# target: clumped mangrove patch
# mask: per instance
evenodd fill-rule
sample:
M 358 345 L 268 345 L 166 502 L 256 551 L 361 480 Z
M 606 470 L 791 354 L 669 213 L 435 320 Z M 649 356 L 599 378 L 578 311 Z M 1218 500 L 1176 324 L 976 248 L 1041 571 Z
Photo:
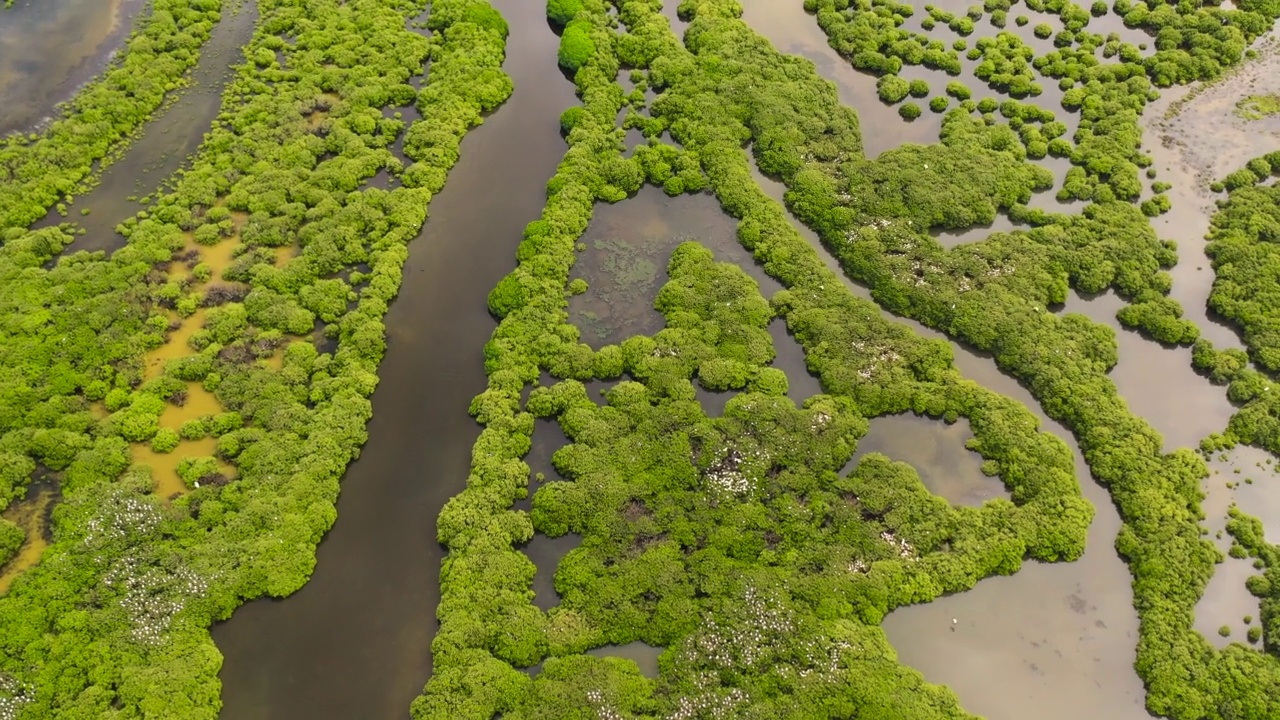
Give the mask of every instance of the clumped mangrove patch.
M 410 710 L 415 718 L 970 718 L 953 693 L 899 663 L 878 625 L 887 613 L 1040 562 L 1078 559 L 1094 509 L 1081 495 L 1069 450 L 1020 405 L 960 377 L 947 342 L 924 339 L 883 312 L 911 318 L 990 355 L 1076 436 L 1093 476 L 1109 491 L 1123 522 L 1114 547 L 1129 565 L 1140 626 L 1136 665 L 1151 712 L 1178 720 L 1280 718 L 1280 553 L 1248 515 L 1231 511 L 1232 555 L 1254 557 L 1260 623 L 1222 650 L 1193 630 L 1194 609 L 1221 556 L 1200 528 L 1204 460 L 1186 447 L 1166 454 L 1159 434 L 1129 411 L 1107 374 L 1117 362 L 1115 332 L 1080 315 L 1051 313 L 1069 294 L 1114 291 L 1127 301 L 1117 320 L 1164 344 L 1191 346 L 1194 365 L 1241 406 L 1223 433 L 1205 439 L 1204 452 L 1245 441 L 1280 453 L 1280 337 L 1274 247 L 1280 235 L 1280 155 L 1260 157 L 1226 178 L 1208 249 L 1217 275 L 1210 308 L 1241 329 L 1247 350 L 1215 350 L 1169 296 L 1176 251 L 1148 222 L 1171 206 L 1142 143 L 1140 116 L 1161 88 L 1220 77 L 1280 15 L 1277 0 L 1239 0 L 1232 5 L 1025 0 L 1027 9 L 1054 16 L 1019 33 L 1005 29 L 1014 0 L 988 0 L 960 15 L 927 5 L 921 28 L 944 26 L 963 39 L 945 41 L 903 27 L 916 10 L 895 0 L 798 0 L 840 55 L 876 78 L 877 95 L 906 121 L 941 114 L 939 142 L 864 156 L 858 118 L 807 60 L 778 53 L 741 21 L 738 0 L 682 0 L 683 39 L 672 32 L 658 0 L 547 0 L 547 18 L 561 36 L 555 58 L 582 98 L 559 119 L 568 149 L 517 249 L 518 265 L 488 296 L 499 323 L 484 351 L 488 385 L 469 408 L 481 426 L 466 487 L 439 514 L 437 539 L 445 548 L 432 677 Z M 207 630 L 248 598 L 293 593 L 312 572 L 316 544 L 334 521 L 339 478 L 364 441 L 386 335 L 383 319 L 432 196 L 442 188 L 464 135 L 513 90 L 502 70 L 507 24 L 484 0 L 433 0 L 426 38 L 410 29 L 427 0 L 260 0 L 260 23 L 198 156 L 150 208 L 119 225 L 127 244 L 116 253 L 64 253 L 76 227 L 30 225 L 83 188 L 178 87 L 229 1 L 156 0 L 123 53 L 44 133 L 0 141 L 0 512 L 0 720 L 52 717 L 217 717 L 219 656 Z M 872 418 L 905 413 L 971 427 L 970 447 L 1010 494 L 975 507 L 956 507 L 929 492 L 912 466 L 870 452 L 847 469 Z M 720 262 L 698 234 L 660 250 L 583 236 L 598 203 L 623 203 L 648 186 L 673 196 L 709 193 L 732 219 L 755 268 Z M 786 184 L 785 203 L 875 301 L 854 298 L 751 178 L 752 155 L 761 172 Z M 520 549 L 536 536 L 583 538 L 555 567 L 555 603 L 534 604 L 534 566 Z M 781 320 L 822 388 L 797 406 L 767 328 Z M 527 458 L 536 424 L 555 422 L 568 442 L 551 456 L 556 478 L 531 481 Z M 1002 213 L 1024 229 L 945 249 L 932 234 L 990 224 Z M 599 650 L 633 643 L 662 648 L 656 678 Z M 572 311 L 588 298 L 649 313 L 631 326 Z M 1137 45 L 1089 26 L 1112 12 L 1151 40 Z M 1273 115 L 1274 97 L 1250 96 L 1236 108 L 1244 118 Z M 1075 214 L 1032 208 L 1034 195 L 1052 190 Z M 718 418 L 703 412 L 699 392 L 729 396 Z M 1036 161 L 1070 162 L 1061 185 Z M 910 65 L 933 71 L 931 81 L 902 77 Z M 422 117 L 409 126 L 396 109 L 413 105 Z M 646 141 L 628 152 L 629 129 Z
M 1280 175 L 1280 151 L 1254 159 L 1222 180 L 1227 196 L 1212 219 L 1206 250 L 1216 275 L 1208 300 L 1210 309 L 1239 329 L 1247 350 L 1229 349 L 1219 350 L 1206 340 L 1198 341 L 1193 348 L 1194 367 L 1217 384 L 1225 384 L 1229 399 L 1240 406 L 1222 434 L 1210 436 L 1201 443 L 1206 453 L 1242 442 L 1280 454 L 1280 392 L 1273 392 L 1275 375 L 1280 369 L 1280 282 L 1275 269 L 1280 258 L 1276 243 L 1280 241 L 1280 186 L 1264 183 Z

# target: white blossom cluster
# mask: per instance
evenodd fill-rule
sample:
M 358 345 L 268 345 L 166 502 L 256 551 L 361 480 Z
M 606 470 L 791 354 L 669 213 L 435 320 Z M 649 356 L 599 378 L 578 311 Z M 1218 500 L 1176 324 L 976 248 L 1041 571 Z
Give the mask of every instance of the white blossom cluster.
M 929 286 L 929 282 L 927 281 L 925 276 L 926 272 L 940 273 L 942 271 L 936 266 L 931 264 L 924 266 L 917 260 L 913 260 L 911 264 L 911 271 L 910 280 L 914 286 Z
M 742 495 L 751 489 L 751 482 L 742 470 L 742 465 L 745 458 L 737 449 L 729 449 L 722 459 L 708 467 L 704 472 L 704 478 L 711 489 L 723 493 L 734 495 Z M 757 456 L 763 457 L 763 453 L 756 451 Z
M 602 691 L 598 689 L 593 689 L 588 691 L 586 695 L 588 702 L 600 720 L 623 720 L 623 715 L 617 710 L 612 705 L 604 695 Z
M 892 219 L 882 219 L 864 223 L 859 227 L 852 228 L 846 231 L 844 238 L 847 244 L 853 244 L 862 238 L 862 232 L 864 228 L 871 228 L 877 230 L 881 230 L 892 225 Z M 847 192 L 838 197 L 847 203 L 853 199 Z
M 87 524 L 89 531 L 85 539 L 86 543 L 115 540 L 132 536 L 148 534 L 159 526 L 161 517 L 153 505 L 136 496 L 118 497 L 116 502 L 104 503 L 101 512 L 90 519 Z
M 137 554 L 130 554 L 115 563 L 103 578 L 103 584 L 113 589 L 123 589 L 123 594 L 119 601 L 120 606 L 127 614 L 132 624 L 131 637 L 140 644 L 154 646 L 161 644 L 174 618 L 185 606 L 187 598 L 202 595 L 207 589 L 207 582 L 191 569 L 184 567 L 169 569 L 146 564 Z
M 715 681 L 708 681 L 707 674 L 699 674 L 694 682 L 702 692 L 692 697 L 686 696 L 679 698 L 675 712 L 667 716 L 667 720 L 690 720 L 701 717 L 722 718 L 732 718 L 738 715 L 737 710 L 749 701 L 749 696 L 739 688 L 731 688 L 727 693 L 714 692 Z
M 907 540 L 896 537 L 891 531 L 882 531 L 880 537 L 898 552 L 899 556 L 904 559 L 911 560 L 916 559 L 916 550 Z
M 870 345 L 865 341 L 856 340 L 851 343 L 853 349 L 864 355 L 872 355 L 875 359 L 865 368 L 857 372 L 862 379 L 870 379 L 883 363 L 895 363 L 902 359 L 900 355 L 887 346 L 878 344 Z
M 15 720 L 23 707 L 32 701 L 26 695 L 28 687 L 6 673 L 0 672 L 0 720 Z
M 833 419 L 831 415 L 822 411 L 817 411 L 811 419 L 811 428 L 814 432 L 818 432 L 825 428 L 831 421 Z
M 707 617 L 704 626 L 704 631 L 692 639 L 690 650 L 701 660 L 725 667 L 746 667 L 756 665 L 782 637 L 790 635 L 795 629 L 791 613 L 780 607 L 773 599 L 760 596 L 754 588 L 747 587 L 744 597 L 743 609 L 746 616 L 741 623 L 736 623 L 746 629 L 724 628 L 713 615 Z
M 703 631 L 684 642 L 677 662 L 684 666 L 696 689 L 691 695 L 680 698 L 675 712 L 667 716 L 666 720 L 688 720 L 696 717 L 733 718 L 741 715 L 740 709 L 750 701 L 750 695 L 741 688 L 724 688 L 716 671 L 692 669 L 701 666 L 741 669 L 754 668 L 809 683 L 824 683 L 836 680 L 842 653 L 855 647 L 844 641 L 831 641 L 821 638 L 799 639 L 795 636 L 799 629 L 792 613 L 777 600 L 748 587 L 744 593 L 741 616 L 737 617 L 733 627 L 727 627 L 710 614 L 704 616 Z
M 800 668 L 797 674 L 800 678 L 815 678 L 822 682 L 829 682 L 839 670 L 840 655 L 846 650 L 855 647 L 846 641 L 840 640 L 825 644 L 825 651 L 820 658 L 816 656 L 810 656 L 810 666 Z

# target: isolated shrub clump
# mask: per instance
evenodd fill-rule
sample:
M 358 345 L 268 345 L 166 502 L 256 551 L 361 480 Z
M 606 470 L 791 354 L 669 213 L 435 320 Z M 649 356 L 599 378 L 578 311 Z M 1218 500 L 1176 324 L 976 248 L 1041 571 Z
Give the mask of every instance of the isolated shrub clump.
M 571 22 L 565 29 L 561 37 L 558 54 L 559 65 L 569 70 L 576 71 L 596 52 L 595 44 L 591 37 L 589 23 L 577 22 Z
M 583 10 L 583 4 L 582 0 L 548 0 L 547 5 L 547 15 L 549 19 L 557 25 L 563 27 L 569 24 L 579 12 Z
M 908 95 L 910 88 L 910 84 L 904 79 L 896 75 L 884 75 L 877 82 L 877 91 L 881 100 L 892 105 L 904 99 Z

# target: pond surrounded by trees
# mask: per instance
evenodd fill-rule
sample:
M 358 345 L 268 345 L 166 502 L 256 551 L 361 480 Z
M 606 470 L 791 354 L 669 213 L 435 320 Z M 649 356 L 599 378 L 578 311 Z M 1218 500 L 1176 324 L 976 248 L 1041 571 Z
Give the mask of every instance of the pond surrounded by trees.
M 1149 462 L 1182 468 L 1204 494 L 1202 522 L 1179 526 L 1224 556 L 1206 589 L 1171 611 L 1221 656 L 1252 663 L 1264 695 L 1280 644 L 1280 591 L 1251 578 L 1280 577 L 1280 514 L 1264 385 L 1230 319 L 1208 309 L 1217 267 L 1201 236 L 1221 224 L 1209 185 L 1280 146 L 1280 125 L 1236 112 L 1237 98 L 1275 92 L 1274 28 L 1226 80 L 1147 92 L 1141 52 L 1182 47 L 1158 22 L 1120 17 L 1133 3 L 1089 8 L 1040 0 L 906 7 L 887 0 L 741 0 L 741 24 L 730 0 L 686 0 L 682 14 L 636 0 L 438 0 L 435 18 L 412 0 L 360 0 L 376 23 L 345 22 L 351 7 L 223 1 L 181 88 L 131 130 L 90 186 L 49 195 L 41 214 L 0 204 L 7 245 L 22 248 L 27 227 L 66 244 L 36 266 L 62 273 L 57 254 L 169 245 L 146 256 L 145 302 L 114 281 L 148 339 L 108 388 L 74 390 L 32 414 L 63 412 L 69 447 L 104 458 L 93 471 L 44 447 L 53 420 L 0 443 L 36 481 L 0 475 L 0 633 L 76 556 L 97 484 L 114 472 L 128 497 L 116 515 L 164 529 L 169 557 L 125 555 L 102 575 L 124 592 L 179 598 L 175 609 L 147 609 L 206 660 L 181 674 L 197 718 L 220 700 L 223 718 L 555 716 L 571 706 L 593 717 L 693 717 L 780 712 L 759 695 L 796 672 L 796 697 L 832 685 L 849 646 L 885 652 L 856 675 L 875 679 L 867 703 L 911 696 L 923 717 L 1145 718 L 1194 716 L 1175 701 L 1139 625 L 1134 597 L 1149 581 L 1130 552 L 1136 504 L 1102 451 L 1111 432 L 1052 389 L 1067 374 L 1160 433 Z M 18 2 L 0 12 L 0 133 L 39 131 L 80 86 L 95 78 L 152 9 L 146 2 Z M 325 465 L 326 483 L 304 491 L 273 485 L 287 466 L 255 443 L 306 444 L 335 396 L 370 410 Z M 98 702 L 45 694 L 23 673 L 43 647 L 0 657 L 0 720 Z M 213 533 L 224 513 L 282 533 L 235 548 L 264 567 L 213 573 L 191 528 Z M 1077 52 L 1144 73 L 1119 130 L 1095 114 L 1114 77 L 1073 78 Z M 356 91 L 363 58 L 326 42 L 344 33 L 350 46 L 377 46 L 384 87 Z M 1045 334 L 1015 349 L 981 327 L 983 315 Z M 444 120 L 458 87 L 469 87 L 479 126 Z M 505 37 L 502 68 L 456 70 L 471 37 L 488 63 Z M 264 165 L 227 136 L 285 148 Z M 855 52 L 852 25 L 899 39 Z M 740 104 L 739 69 L 773 94 Z M 843 575 L 795 560 L 826 547 Z M 170 579 L 121 582 L 120 568 L 150 567 Z M 1192 467 L 1177 448 L 1204 448 L 1207 478 Z M 775 52 L 811 60 L 774 76 Z M 829 535 L 853 524 L 875 529 L 867 538 Z M 425 223 L 396 204 L 431 202 Z M 844 503 L 812 528 L 796 518 Z M 1211 154 L 1188 140 L 1206 131 L 1217 137 Z M 383 232 L 406 242 L 402 256 L 380 244 Z M 153 429 L 132 427 L 154 398 Z M 1073 522 L 1083 501 L 1094 507 L 1087 529 Z M 749 642 L 725 639 L 753 625 L 764 629 Z M 1261 537 L 1230 513 L 1257 515 Z M 826 93 L 857 113 L 850 127 Z M 1073 348 L 1089 360 L 1041 359 Z M 696 106 L 737 111 L 734 123 Z M 394 60 L 385 42 L 413 48 Z

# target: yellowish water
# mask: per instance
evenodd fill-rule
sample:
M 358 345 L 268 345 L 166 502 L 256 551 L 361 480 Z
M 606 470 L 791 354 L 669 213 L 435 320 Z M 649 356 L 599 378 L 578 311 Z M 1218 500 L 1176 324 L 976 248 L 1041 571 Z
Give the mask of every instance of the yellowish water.
M 180 322 L 180 326 L 169 333 L 166 344 L 147 353 L 144 359 L 144 379 L 148 380 L 160 375 L 167 360 L 192 355 L 192 348 L 187 344 L 192 335 L 203 328 L 207 309 L 201 308 L 185 319 L 174 312 L 168 312 L 170 320 Z M 222 272 L 232 263 L 234 254 L 240 245 L 237 237 L 228 238 L 212 246 L 199 245 L 189 235 L 185 249 L 200 252 L 198 263 L 208 265 L 212 271 L 210 282 L 219 280 Z M 170 276 L 182 279 L 191 273 L 186 263 L 175 263 L 170 269 Z M 246 213 L 233 213 L 233 220 L 240 226 L 247 218 Z
M 323 122 L 329 115 L 331 111 L 327 110 L 317 110 L 306 116 L 307 130 L 313 132 L 319 128 Z M 331 108 L 340 101 L 340 96 L 335 93 L 322 93 L 317 100 L 317 104 Z
M 298 255 L 299 248 L 295 245 L 287 245 L 276 248 L 275 253 L 275 266 L 282 267 L 287 264 L 292 259 Z
M 160 427 L 179 429 L 183 423 L 207 415 L 215 415 L 222 412 L 222 407 L 215 396 L 203 388 L 200 383 L 192 381 L 187 383 L 187 395 L 184 404 L 180 406 L 172 403 L 167 405 L 160 418 Z
M 45 538 L 47 514 L 48 508 L 53 499 L 53 488 L 44 488 L 34 497 L 13 504 L 2 514 L 4 518 L 23 528 L 26 533 L 26 540 L 16 556 L 0 569 L 0 595 L 5 594 L 16 578 L 28 569 L 37 564 L 48 544 Z
M 188 239 L 188 248 L 199 250 L 201 254 L 199 262 L 209 265 L 214 271 L 212 279 L 219 279 L 221 272 L 232 263 L 233 255 L 240 245 L 238 236 L 222 240 L 222 241 L 214 245 L 209 246 L 197 244 L 192 240 Z M 240 229 L 247 220 L 247 214 L 240 212 L 232 212 L 232 219 L 238 233 Z
M 183 440 L 171 453 L 156 453 L 146 444 L 134 444 L 132 451 L 133 465 L 150 467 L 156 486 L 156 494 L 166 501 L 186 493 L 190 490 L 177 474 L 177 466 L 184 457 L 216 456 L 216 438 L 205 438 L 198 440 Z M 158 378 L 169 360 L 190 356 L 194 349 L 188 344 L 192 336 L 204 327 L 208 309 L 202 307 L 185 319 L 174 312 L 169 313 L 170 319 L 179 323 L 177 328 L 169 332 L 165 343 L 144 356 L 144 379 Z M 170 402 L 159 417 L 160 427 L 178 430 L 187 421 L 219 413 L 223 410 L 216 397 L 196 382 L 188 382 L 185 402 L 181 406 Z M 209 282 L 220 280 L 222 271 L 232 262 L 234 253 L 241 246 L 238 237 L 229 238 L 210 246 L 199 245 L 188 236 L 186 249 L 199 251 L 200 256 L 197 262 L 208 265 L 213 270 Z M 191 272 L 187 263 L 175 263 L 170 272 L 171 276 L 183 278 Z M 245 212 L 232 212 L 232 218 L 238 233 L 249 217 Z M 233 465 L 219 462 L 222 472 L 230 477 L 236 475 Z
M 181 460 L 187 457 L 216 456 L 217 439 L 213 438 L 205 438 L 198 440 L 183 440 L 171 453 L 157 453 L 145 444 L 134 444 L 132 454 L 134 466 L 147 466 L 151 468 L 156 494 L 167 502 L 192 490 L 178 476 L 177 467 Z M 235 468 L 228 463 L 219 462 L 219 469 L 230 478 L 235 475 Z
M 283 368 L 285 349 L 288 346 L 283 346 L 270 356 L 261 361 L 269 368 L 275 370 L 280 370 Z
M 167 362 L 172 359 L 189 356 L 194 350 L 187 344 L 192 335 L 203 328 L 207 309 L 201 308 L 187 318 L 182 318 L 175 313 L 170 313 L 171 320 L 177 320 L 182 323 L 178 328 L 170 332 L 165 344 L 148 352 L 144 357 L 144 379 L 149 380 L 159 376 Z

